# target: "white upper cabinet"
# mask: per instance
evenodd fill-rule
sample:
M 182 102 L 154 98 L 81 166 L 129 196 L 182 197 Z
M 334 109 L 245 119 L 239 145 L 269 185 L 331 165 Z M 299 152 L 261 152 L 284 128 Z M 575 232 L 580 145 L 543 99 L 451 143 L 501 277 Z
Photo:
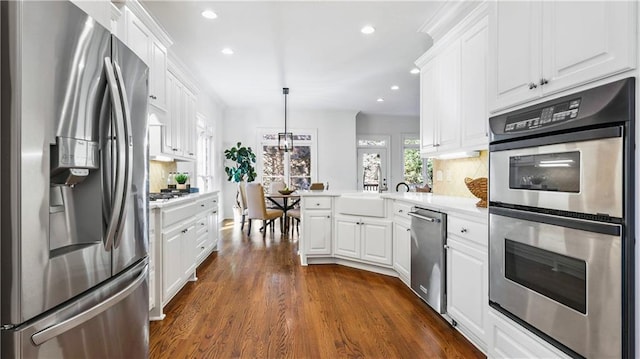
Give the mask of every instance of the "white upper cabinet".
M 435 152 L 435 138 L 436 120 L 438 117 L 437 109 L 438 103 L 438 95 L 439 69 L 437 61 L 433 60 L 421 68 L 420 78 L 421 102 L 421 114 L 420 118 L 421 138 L 421 146 L 423 152 Z
M 446 48 L 439 57 L 440 66 L 438 86 L 438 117 L 436 123 L 436 147 L 438 147 L 438 151 L 445 151 L 458 148 L 460 145 L 460 107 L 461 103 L 460 98 L 460 41 L 455 41 Z
M 129 8 L 125 8 L 125 22 L 126 42 L 127 46 L 147 64 L 149 64 L 149 61 L 152 38 L 150 30 L 133 14 Z
M 542 36 L 543 78 L 549 82 L 542 87 L 544 92 L 553 92 L 592 80 L 634 68 L 636 60 L 635 56 L 637 43 L 635 34 L 636 14 L 634 1 L 606 1 L 573 3 L 575 2 L 543 2 L 543 23 Z
M 460 105 L 461 133 L 461 146 L 488 146 L 488 136 L 487 73 L 488 19 L 485 17 L 462 35 L 460 46 L 461 67 L 460 74 L 460 97 L 465 100 Z
M 482 4 L 441 39 L 415 63 L 421 68 L 421 154 L 426 157 L 436 153 L 452 152 L 464 149 L 484 149 L 488 146 L 487 75 L 487 62 L 488 32 L 487 5 Z
M 167 61 L 167 49 L 158 41 L 154 40 L 151 44 L 149 76 L 149 88 L 150 104 L 166 112 L 167 102 L 167 88 L 166 83 Z
M 608 1 L 586 2 L 551 1 L 546 2 L 523 1 L 519 2 L 497 2 L 492 18 L 490 42 L 491 53 L 494 57 L 491 61 L 490 98 L 490 110 L 496 111 L 628 70 L 635 68 L 637 43 L 636 30 L 636 3 L 631 1 Z
M 491 109 L 502 108 L 510 104 L 530 100 L 539 96 L 539 91 L 537 83 L 541 61 L 539 50 L 540 46 L 540 24 L 539 20 L 540 4 L 536 2 L 505 2 L 497 4 L 491 28 L 493 39 L 490 44 L 490 53 L 494 54 L 495 69 L 489 82 L 492 98 Z

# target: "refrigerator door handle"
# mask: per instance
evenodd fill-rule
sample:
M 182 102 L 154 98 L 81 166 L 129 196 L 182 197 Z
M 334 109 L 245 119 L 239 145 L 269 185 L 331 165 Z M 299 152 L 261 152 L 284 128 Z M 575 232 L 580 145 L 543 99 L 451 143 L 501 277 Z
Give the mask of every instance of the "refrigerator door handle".
M 117 161 L 115 180 L 114 198 L 113 205 L 107 229 L 105 248 L 110 251 L 116 234 L 119 220 L 121 216 L 124 191 L 124 184 L 123 177 L 125 170 L 125 153 L 123 149 L 126 145 L 125 138 L 126 136 L 124 126 L 123 111 L 121 103 L 121 95 L 117 83 L 114 70 L 109 57 L 104 57 L 108 86 L 110 91 L 113 109 L 116 119 L 116 125 Z
M 126 287 L 117 293 L 93 307 L 70 318 L 52 326 L 42 330 L 32 335 L 31 339 L 35 345 L 40 345 L 88 321 L 114 306 L 127 297 L 143 283 L 146 278 L 148 268 L 145 264 L 145 267 L 135 280 Z
M 122 237 L 121 233 L 125 222 L 125 218 L 130 202 L 132 187 L 133 161 L 133 146 L 132 127 L 127 94 L 123 81 L 122 71 L 118 63 L 114 61 L 113 64 L 115 71 L 117 83 L 119 87 L 121 99 L 122 108 L 124 116 L 123 117 L 122 122 L 124 130 L 124 140 L 125 165 L 124 188 L 124 195 L 122 201 L 122 206 L 116 233 L 118 233 L 114 241 L 114 247 L 118 248 Z

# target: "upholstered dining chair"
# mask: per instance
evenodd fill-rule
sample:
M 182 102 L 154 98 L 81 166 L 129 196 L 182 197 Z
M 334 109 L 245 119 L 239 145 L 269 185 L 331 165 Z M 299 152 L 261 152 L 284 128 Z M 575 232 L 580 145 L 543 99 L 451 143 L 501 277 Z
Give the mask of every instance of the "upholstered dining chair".
M 241 213 L 241 230 L 245 229 L 244 228 L 246 216 L 248 215 L 247 197 L 246 192 L 245 185 L 246 187 L 246 182 L 242 181 L 238 183 L 238 190 L 240 198 L 239 197 L 239 202 Z
M 297 209 L 292 209 L 287 211 L 286 216 L 287 214 L 287 222 L 290 218 L 291 220 L 291 226 L 290 224 L 291 231 L 291 235 L 293 235 L 294 227 L 293 225 L 295 221 L 295 228 L 297 232 L 298 236 L 299 234 L 300 213 L 300 209 L 296 208 Z
M 268 225 L 271 225 L 271 231 L 274 232 L 274 220 L 280 218 L 282 228 L 282 218 L 284 211 L 277 209 L 267 209 L 266 207 L 263 186 L 258 183 L 249 183 L 245 185 L 246 190 L 248 210 L 248 218 L 249 222 L 248 227 L 248 235 L 250 235 L 252 223 L 252 219 L 258 219 L 263 221 L 263 235 L 266 235 L 266 230 Z
M 278 190 L 284 190 L 286 187 L 285 183 L 281 181 L 275 181 L 270 183 L 269 188 L 269 194 L 279 194 Z M 269 201 L 268 205 L 267 203 L 267 208 L 278 208 L 277 206 Z M 284 203 L 282 199 L 275 199 L 276 202 L 280 204 L 280 206 L 283 206 L 283 202 Z

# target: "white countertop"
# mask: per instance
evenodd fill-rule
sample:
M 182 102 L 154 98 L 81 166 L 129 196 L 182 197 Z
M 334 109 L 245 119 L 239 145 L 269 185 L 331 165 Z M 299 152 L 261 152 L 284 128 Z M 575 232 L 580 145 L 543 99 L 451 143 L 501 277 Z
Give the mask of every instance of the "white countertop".
M 488 212 L 487 208 L 479 208 L 474 205 L 480 200 L 475 198 L 460 197 L 437 195 L 431 193 L 411 192 L 384 192 L 379 194 L 380 198 L 404 201 L 416 205 L 422 206 L 426 208 L 444 212 L 453 211 L 463 214 L 476 217 L 484 221 L 488 221 Z M 352 194 L 369 196 L 370 195 L 375 197 L 379 193 L 371 192 L 343 191 L 298 191 L 294 193 L 304 197 L 315 197 L 320 196 L 335 197 Z
M 488 212 L 487 208 L 479 208 L 474 205 L 480 200 L 476 198 L 459 197 L 436 195 L 430 193 L 408 192 L 403 192 L 401 193 L 383 193 L 380 197 L 391 199 L 404 201 L 427 208 L 445 212 L 450 211 L 454 211 L 460 213 L 477 217 L 486 221 L 488 220 Z
M 170 199 L 151 201 L 149 201 L 149 209 L 162 208 L 197 200 L 198 199 L 212 195 L 216 194 L 220 191 L 211 191 L 209 192 L 199 192 L 186 195 Z

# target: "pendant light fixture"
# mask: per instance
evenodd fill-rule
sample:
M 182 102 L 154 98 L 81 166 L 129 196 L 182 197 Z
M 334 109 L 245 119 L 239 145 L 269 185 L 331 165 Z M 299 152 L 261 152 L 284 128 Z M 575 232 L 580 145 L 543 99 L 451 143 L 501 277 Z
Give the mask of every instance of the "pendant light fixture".
M 289 88 L 283 88 L 284 100 L 284 132 L 278 133 L 278 146 L 280 150 L 284 150 L 284 152 L 288 152 L 292 150 L 293 146 L 293 135 L 291 132 L 287 132 L 287 96 L 289 93 Z

